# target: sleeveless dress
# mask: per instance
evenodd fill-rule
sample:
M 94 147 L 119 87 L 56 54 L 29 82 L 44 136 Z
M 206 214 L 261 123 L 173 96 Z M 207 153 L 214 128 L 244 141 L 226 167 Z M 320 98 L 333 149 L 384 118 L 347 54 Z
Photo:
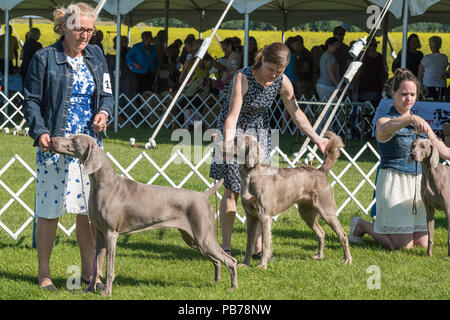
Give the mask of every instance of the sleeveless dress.
M 269 110 L 280 91 L 282 86 L 283 74 L 278 78 L 269 86 L 265 87 L 258 83 L 252 73 L 252 67 L 247 67 L 236 72 L 244 73 L 248 81 L 248 92 L 244 95 L 240 114 L 237 122 L 236 135 L 245 134 L 249 134 L 255 136 L 264 152 L 265 158 L 265 163 L 270 163 L 271 139 L 271 134 Z M 239 166 L 235 158 L 229 163 L 219 163 L 213 158 L 209 176 L 217 180 L 224 178 L 224 187 L 235 192 L 241 192 L 241 183 L 238 171 Z M 227 93 L 225 100 L 218 117 L 217 134 L 216 142 L 222 141 L 225 122 L 229 112 L 232 88 L 230 88 Z
M 57 154 L 52 151 L 44 152 L 38 147 L 36 158 L 36 172 L 37 176 L 36 187 L 35 213 L 39 217 L 50 219 L 54 219 L 60 217 L 64 212 L 82 214 L 87 214 L 84 198 L 82 194 L 82 181 L 84 184 L 84 191 L 87 198 L 89 194 L 89 179 L 87 175 L 80 176 L 79 160 L 71 157 Z M 100 146 L 102 145 L 101 139 L 97 137 L 92 127 L 93 119 L 92 100 L 95 89 L 95 82 L 92 75 L 84 62 L 83 57 L 79 57 L 75 58 L 67 57 L 67 61 L 73 67 L 73 84 L 72 93 L 69 106 L 65 128 L 65 137 L 79 133 L 87 134 L 97 139 Z

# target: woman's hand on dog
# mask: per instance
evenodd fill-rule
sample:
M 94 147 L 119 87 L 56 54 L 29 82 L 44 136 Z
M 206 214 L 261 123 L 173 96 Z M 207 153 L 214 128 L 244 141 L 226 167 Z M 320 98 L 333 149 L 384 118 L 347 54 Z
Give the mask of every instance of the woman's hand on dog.
M 45 152 L 49 151 L 49 150 L 51 146 L 51 139 L 49 134 L 42 134 L 39 138 L 39 146 L 42 151 Z
M 327 148 L 329 140 L 330 139 L 325 138 L 321 138 L 321 140 L 319 140 L 316 144 L 321 152 L 323 153 L 321 154 L 325 154 L 325 152 Z

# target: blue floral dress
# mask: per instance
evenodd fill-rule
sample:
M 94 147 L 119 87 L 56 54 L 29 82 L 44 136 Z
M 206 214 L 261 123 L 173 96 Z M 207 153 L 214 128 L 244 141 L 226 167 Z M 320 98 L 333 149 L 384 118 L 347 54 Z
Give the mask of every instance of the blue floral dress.
M 69 213 L 86 214 L 87 212 L 84 199 L 82 193 L 82 181 L 84 184 L 84 191 L 87 198 L 89 194 L 89 178 L 85 175 L 81 176 L 79 165 L 79 160 L 71 157 L 57 154 L 52 151 L 44 152 L 38 147 L 36 158 L 36 171 L 37 175 L 35 212 L 38 217 L 53 219 L 60 217 L 65 212 Z M 91 103 L 95 89 L 95 82 L 91 73 L 84 62 L 83 57 L 79 57 L 75 58 L 67 57 L 67 61 L 73 67 L 73 86 L 72 91 L 65 129 L 65 137 L 79 133 L 87 134 L 96 138 L 100 146 L 103 146 L 100 137 L 97 137 L 93 129 L 92 123 L 94 117 Z
M 268 87 L 262 86 L 255 78 L 252 73 L 252 67 L 248 67 L 237 71 L 242 73 L 246 76 L 248 83 L 248 92 L 244 95 L 240 114 L 237 122 L 236 135 L 245 134 L 250 134 L 255 136 L 265 153 L 265 163 L 270 163 L 271 141 L 271 134 L 269 108 L 272 106 L 275 99 L 280 92 L 282 86 L 283 74 Z M 217 160 L 213 159 L 210 170 L 210 177 L 218 180 L 224 178 L 224 187 L 235 192 L 241 192 L 241 183 L 238 171 L 239 165 L 234 158 L 231 163 L 216 163 Z M 225 122 L 229 112 L 229 108 L 231 97 L 231 87 L 227 93 L 226 98 L 219 114 L 217 129 L 218 130 L 216 142 L 223 140 L 223 133 Z

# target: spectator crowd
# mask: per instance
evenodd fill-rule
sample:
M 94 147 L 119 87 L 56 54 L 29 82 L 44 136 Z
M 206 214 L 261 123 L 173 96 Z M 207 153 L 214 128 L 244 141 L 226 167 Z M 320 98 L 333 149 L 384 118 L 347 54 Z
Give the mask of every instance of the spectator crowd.
M 183 40 L 177 39 L 169 45 L 167 31 L 161 30 L 155 36 L 149 30 L 141 33 L 141 42 L 129 47 L 128 38 L 121 35 L 120 72 L 120 91 L 133 98 L 136 94 L 147 95 L 154 93 L 164 95 L 169 92 L 175 92 L 184 80 L 194 63 L 196 53 L 203 41 L 190 34 Z M 297 99 L 303 97 L 308 100 L 314 96 L 320 100 L 328 100 L 353 59 L 348 53 L 352 43 L 346 44 L 344 40 L 346 31 L 342 26 L 337 26 L 323 45 L 306 48 L 302 35 L 290 37 L 284 41 L 291 53 L 290 62 L 285 71 L 286 76 L 292 81 Z M 229 37 L 220 42 L 223 53 L 223 57 L 215 58 L 207 53 L 197 66 L 187 83 L 185 93 L 186 97 L 194 97 L 197 93 L 200 99 L 212 94 L 222 94 L 229 86 L 235 72 L 243 67 L 243 45 L 239 37 Z M 408 37 L 407 46 L 406 67 L 419 79 L 423 88 L 420 99 L 431 101 L 450 101 L 450 92 L 446 80 L 450 75 L 448 57 L 440 51 L 443 39 L 435 35 L 429 39 L 430 54 L 424 56 L 421 50 L 421 43 L 417 34 L 412 34 Z M 348 94 L 352 101 L 369 101 L 376 107 L 384 94 L 390 96 L 389 92 L 382 93 L 388 79 L 388 67 L 381 53 L 377 51 L 379 42 L 374 39 L 366 48 L 362 66 L 351 84 Z M 18 73 L 24 79 L 33 54 L 43 46 L 39 43 L 40 31 L 36 28 L 31 28 L 27 35 L 19 57 L 19 43 L 12 33 L 13 29 L 10 25 L 9 46 L 9 73 Z M 248 65 L 253 65 L 259 47 L 255 37 L 249 37 Z M 106 58 L 112 81 L 114 84 L 116 57 L 107 53 Z M 0 36 L 0 72 L 4 73 L 4 54 L 5 34 Z M 89 42 L 97 45 L 103 50 L 103 31 L 98 30 Z M 391 66 L 392 74 L 401 64 L 401 49 Z M 191 112 L 187 107 L 185 116 L 189 117 Z M 116 46 L 115 36 L 113 40 L 114 50 Z

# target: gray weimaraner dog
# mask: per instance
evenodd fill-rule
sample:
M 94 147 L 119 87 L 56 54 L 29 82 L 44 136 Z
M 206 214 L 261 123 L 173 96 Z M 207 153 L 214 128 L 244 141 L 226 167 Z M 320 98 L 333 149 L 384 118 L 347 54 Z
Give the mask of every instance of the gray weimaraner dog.
M 237 261 L 223 251 L 216 238 L 214 230 L 214 212 L 208 200 L 222 184 L 222 180 L 206 192 L 198 192 L 190 190 L 148 185 L 128 179 L 117 174 L 102 150 L 93 138 L 79 134 L 67 138 L 59 137 L 53 137 L 51 143 L 53 151 L 79 159 L 84 164 L 83 173 L 89 175 L 90 189 L 88 208 L 88 213 L 97 231 L 96 238 L 97 276 L 102 274 L 103 262 L 106 249 L 107 257 L 106 274 L 107 278 L 106 287 L 101 294 L 107 295 L 111 294 L 114 277 L 114 263 L 116 242 L 119 234 L 132 233 L 162 227 L 171 227 L 178 228 L 184 240 L 187 244 L 203 253 L 213 262 L 215 269 L 215 281 L 220 281 L 220 263 L 224 263 L 230 272 L 231 276 L 231 288 L 238 288 L 237 273 Z
M 276 168 L 262 163 L 263 152 L 261 152 L 258 142 L 254 136 L 246 135 L 236 136 L 232 152 L 229 145 L 225 145 L 224 155 L 228 160 L 231 155 L 238 158 L 240 175 L 242 188 L 241 197 L 247 220 L 247 246 L 243 265 L 249 265 L 259 223 L 261 223 L 263 240 L 261 261 L 258 267 L 265 269 L 271 256 L 271 225 L 272 217 L 286 210 L 297 203 L 300 215 L 311 229 L 315 232 L 318 239 L 318 254 L 313 258 L 319 260 L 323 258 L 324 240 L 325 233 L 318 223 L 319 214 L 327 222 L 338 236 L 344 249 L 344 263 L 352 263 L 347 235 L 341 226 L 336 215 L 336 206 L 333 191 L 327 179 L 327 174 L 340 155 L 339 148 L 343 147 L 342 139 L 330 131 L 325 135 L 330 139 L 325 156 L 324 162 L 320 169 L 308 167 L 288 168 Z M 239 162 L 241 156 L 245 161 Z
M 411 146 L 411 151 L 410 155 L 411 159 L 422 163 L 421 195 L 427 213 L 428 235 L 428 245 L 427 254 L 431 256 L 432 252 L 434 233 L 434 209 L 442 210 L 446 213 L 448 232 L 448 256 L 450 256 L 450 167 L 442 165 L 439 161 L 439 155 L 438 151 L 428 139 L 416 139 Z

